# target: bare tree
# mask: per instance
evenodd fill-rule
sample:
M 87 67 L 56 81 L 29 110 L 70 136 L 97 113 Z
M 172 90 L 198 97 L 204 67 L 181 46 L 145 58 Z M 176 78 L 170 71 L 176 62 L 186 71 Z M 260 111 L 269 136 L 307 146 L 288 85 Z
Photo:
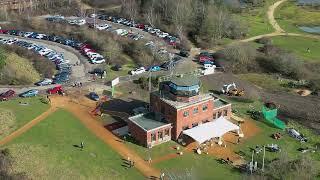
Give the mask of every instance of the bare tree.
M 159 19 L 158 15 L 155 11 L 155 6 L 154 8 L 155 0 L 152 0 L 151 3 L 151 4 L 148 10 L 147 9 L 146 18 L 147 21 L 153 28 Z
M 122 10 L 121 8 L 122 13 L 130 18 L 130 20 L 132 20 L 136 19 L 138 12 L 138 2 L 137 4 L 136 0 L 121 0 L 121 6 Z
M 183 40 L 183 34 L 185 26 L 187 23 L 189 19 L 189 15 L 190 15 L 192 11 L 191 6 L 191 0 L 176 0 L 175 3 L 175 10 L 173 16 L 173 21 L 176 29 L 176 33 L 177 33 L 181 41 Z

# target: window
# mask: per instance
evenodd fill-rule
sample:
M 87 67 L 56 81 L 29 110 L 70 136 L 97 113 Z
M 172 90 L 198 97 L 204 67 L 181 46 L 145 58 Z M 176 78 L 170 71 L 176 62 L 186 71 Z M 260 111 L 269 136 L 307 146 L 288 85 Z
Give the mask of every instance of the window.
M 183 126 L 182 129 L 185 130 L 189 129 L 189 127 L 187 126 Z
M 228 114 L 228 110 L 224 110 L 224 116 L 227 116 Z
M 203 120 L 205 121 L 201 121 L 204 123 L 211 122 L 208 120 Z
M 163 139 L 163 133 L 164 132 L 160 131 L 158 133 L 158 139 L 161 139 L 159 140 Z
M 203 111 L 206 111 L 208 109 L 208 105 L 206 104 L 202 106 Z
M 193 114 L 197 114 L 198 112 L 198 107 L 197 107 L 193 109 Z
M 151 139 L 152 143 L 154 141 L 156 141 L 156 135 L 157 134 L 153 133 L 151 135 Z
M 217 114 L 215 112 L 213 115 L 213 119 L 216 119 L 217 118 Z
M 189 116 L 189 112 L 188 111 L 184 111 L 183 115 L 184 117 L 188 117 Z
M 161 106 L 161 113 L 164 114 L 165 114 L 165 106 Z
M 194 123 L 193 122 L 192 127 L 194 127 L 198 126 L 198 123 Z
M 169 136 L 169 129 L 165 129 L 165 136 Z
M 218 113 L 218 118 L 222 116 L 222 112 L 220 110 Z

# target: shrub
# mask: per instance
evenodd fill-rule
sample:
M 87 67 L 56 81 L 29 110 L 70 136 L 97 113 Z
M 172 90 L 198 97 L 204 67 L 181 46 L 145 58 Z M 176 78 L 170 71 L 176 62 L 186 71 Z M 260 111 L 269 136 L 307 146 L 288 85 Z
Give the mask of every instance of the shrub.
M 240 44 L 238 45 L 233 45 L 229 46 L 225 49 L 219 52 L 217 56 L 220 56 L 221 58 L 220 60 L 218 59 L 217 63 L 222 65 L 227 69 L 225 70 L 230 71 L 234 73 L 244 73 L 250 71 L 251 71 L 256 68 L 257 64 L 255 60 L 257 55 L 256 53 L 256 49 L 252 46 L 249 44 Z

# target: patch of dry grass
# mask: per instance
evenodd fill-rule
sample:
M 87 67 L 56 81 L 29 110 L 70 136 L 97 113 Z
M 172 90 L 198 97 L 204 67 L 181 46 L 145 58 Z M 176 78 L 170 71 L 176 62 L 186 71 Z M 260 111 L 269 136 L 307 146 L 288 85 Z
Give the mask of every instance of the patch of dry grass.
M 16 118 L 13 112 L 7 109 L 0 108 L 0 140 L 3 137 L 7 136 L 12 130 L 15 126 L 15 120 Z

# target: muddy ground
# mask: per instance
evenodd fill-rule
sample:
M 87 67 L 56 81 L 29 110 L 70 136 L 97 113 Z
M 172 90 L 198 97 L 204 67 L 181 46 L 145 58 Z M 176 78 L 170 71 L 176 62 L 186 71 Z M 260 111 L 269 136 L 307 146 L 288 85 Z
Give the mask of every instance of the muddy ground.
M 246 94 L 244 98 L 249 98 L 260 99 L 263 101 L 272 101 L 280 106 L 279 111 L 279 117 L 284 120 L 293 120 L 302 124 L 314 130 L 320 135 L 320 97 L 311 95 L 303 97 L 297 94 L 279 91 L 275 90 L 271 91 L 265 89 L 259 88 L 251 84 L 236 77 L 236 75 L 228 74 L 221 73 L 203 77 L 201 79 L 205 89 L 213 92 L 221 90 L 223 84 L 235 82 L 240 89 L 244 89 Z

